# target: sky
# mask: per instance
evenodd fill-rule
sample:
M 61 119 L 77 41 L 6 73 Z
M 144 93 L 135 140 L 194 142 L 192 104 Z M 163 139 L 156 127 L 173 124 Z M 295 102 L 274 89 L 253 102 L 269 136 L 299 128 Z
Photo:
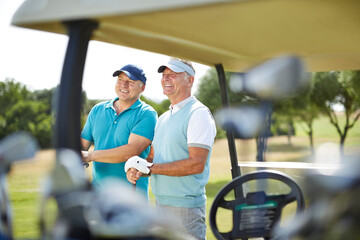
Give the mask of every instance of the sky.
M 56 86 L 60 83 L 62 68 L 68 41 L 68 36 L 57 34 L 11 26 L 11 20 L 15 12 L 25 0 L 0 0 L 0 81 L 10 78 L 25 85 L 31 90 L 50 89 Z M 155 101 L 160 101 L 167 98 L 162 92 L 162 89 L 160 84 L 161 74 L 157 73 L 157 68 L 161 65 L 169 61 L 169 56 L 149 52 L 96 41 L 90 41 L 87 54 L 83 78 L 83 90 L 86 91 L 88 99 L 110 99 L 116 96 L 114 88 L 115 84 L 115 79 L 112 75 L 114 71 L 119 69 L 124 65 L 131 63 L 141 66 L 144 70 L 147 77 L 147 84 L 143 95 Z M 193 93 L 195 93 L 200 79 L 211 67 L 202 64 L 194 63 L 194 67 L 196 71 L 195 85 L 193 87 Z

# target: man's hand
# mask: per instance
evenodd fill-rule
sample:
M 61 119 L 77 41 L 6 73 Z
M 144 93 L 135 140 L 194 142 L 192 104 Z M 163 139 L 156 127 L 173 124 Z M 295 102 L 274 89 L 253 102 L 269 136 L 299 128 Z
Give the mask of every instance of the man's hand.
M 90 157 L 90 153 L 87 151 L 81 151 L 82 158 L 83 162 L 87 163 L 90 162 L 91 162 Z
M 139 179 L 143 174 L 144 173 L 140 172 L 134 168 L 130 168 L 127 172 L 126 174 L 128 181 L 132 183 L 132 184 L 136 184 L 137 180 L 139 180 Z
M 131 168 L 134 168 L 140 172 L 144 173 L 145 174 L 149 174 L 150 172 L 149 166 L 150 167 L 154 164 L 148 162 L 144 159 L 137 156 L 132 156 L 134 157 L 129 158 L 126 163 L 125 166 L 125 172 L 129 172 L 127 171 Z

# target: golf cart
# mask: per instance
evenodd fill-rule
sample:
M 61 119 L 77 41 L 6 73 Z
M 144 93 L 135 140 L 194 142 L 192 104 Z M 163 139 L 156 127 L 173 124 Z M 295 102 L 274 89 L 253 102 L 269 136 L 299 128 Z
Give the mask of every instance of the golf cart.
M 153 0 L 125 0 L 120 2 L 115 0 L 95 1 L 72 0 L 60 1 L 51 0 L 47 1 L 26 0 L 13 17 L 12 24 L 16 26 L 69 35 L 69 40 L 62 73 L 56 112 L 55 147 L 58 153 L 65 149 L 72 150 L 80 156 L 80 118 L 82 79 L 89 40 L 101 41 L 187 59 L 215 67 L 218 73 L 222 103 L 225 110 L 229 109 L 228 88 L 225 77 L 225 70 L 235 72 L 251 72 L 252 67 L 280 55 L 289 54 L 298 56 L 305 64 L 309 71 L 325 71 L 345 69 L 358 69 L 360 65 L 360 49 L 359 16 L 357 10 L 360 6 L 360 1 L 340 1 L 332 0 L 326 1 L 239 0 L 194 0 L 190 1 L 178 0 L 171 1 Z M 263 217 L 261 225 L 254 227 L 254 223 L 239 224 L 254 214 L 253 208 L 272 212 L 271 219 L 278 220 L 280 214 L 276 209 L 295 199 L 298 203 L 298 211 L 303 210 L 304 203 L 301 191 L 292 179 L 278 172 L 264 171 L 242 176 L 236 153 L 234 128 L 228 128 L 226 132 L 230 154 L 232 181 L 222 189 L 214 202 L 215 207 L 210 216 L 215 237 L 232 239 L 237 238 L 272 237 L 270 232 L 274 221 L 267 225 Z M 288 196 L 272 196 L 260 191 L 245 196 L 242 187 L 243 183 L 249 180 L 272 178 L 286 183 L 291 190 Z M 216 207 L 224 207 L 233 210 L 233 230 L 229 233 L 216 233 L 217 229 L 214 220 L 216 213 Z M 235 201 L 225 201 L 224 196 L 234 188 Z

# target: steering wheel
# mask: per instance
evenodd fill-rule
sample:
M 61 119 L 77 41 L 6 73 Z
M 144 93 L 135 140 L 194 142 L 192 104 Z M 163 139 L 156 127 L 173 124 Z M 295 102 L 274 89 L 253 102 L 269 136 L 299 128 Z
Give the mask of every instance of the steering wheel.
M 262 237 L 268 240 L 272 235 L 272 229 L 276 223 L 280 220 L 282 209 L 288 204 L 295 201 L 297 202 L 296 214 L 300 213 L 304 210 L 305 204 L 303 194 L 297 183 L 288 176 L 280 172 L 272 170 L 263 170 L 246 174 L 235 178 L 221 189 L 214 200 L 210 212 L 210 226 L 215 237 L 220 240 L 229 239 L 244 239 Z M 245 196 L 243 195 L 242 186 L 251 180 L 258 180 L 260 179 L 273 179 L 281 182 L 290 187 L 290 192 L 286 194 L 267 195 L 264 191 L 250 192 Z M 233 229 L 229 232 L 219 232 L 216 220 L 216 216 L 218 208 L 224 208 L 232 211 L 233 219 Z M 235 191 L 235 200 L 225 200 L 225 196 L 231 191 Z

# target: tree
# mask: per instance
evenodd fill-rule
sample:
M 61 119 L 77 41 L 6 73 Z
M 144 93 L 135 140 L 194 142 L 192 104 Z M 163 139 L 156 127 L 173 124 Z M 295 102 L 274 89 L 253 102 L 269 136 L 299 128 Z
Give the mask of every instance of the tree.
M 13 79 L 7 79 L 3 82 L 0 82 L 0 102 L 1 106 L 0 111 L 0 138 L 17 131 L 26 131 L 33 135 L 37 140 L 42 148 L 50 147 L 51 141 L 52 126 L 51 105 L 52 94 L 51 90 L 45 90 L 30 92 L 25 85 L 17 82 Z
M 198 86 L 198 89 L 195 95 L 201 102 L 205 103 L 212 113 L 214 113 L 222 107 L 219 82 L 216 70 L 212 68 L 199 80 L 200 82 Z M 229 88 L 228 94 L 229 100 L 230 105 L 236 105 L 242 103 L 245 98 L 244 94 L 240 93 L 235 93 Z M 225 72 L 225 76 L 227 81 L 227 85 L 229 86 L 229 80 L 231 76 L 231 72 Z
M 196 98 L 207 105 L 206 106 L 210 109 L 210 111 L 214 114 L 216 110 L 220 109 L 221 107 L 220 89 L 217 74 L 215 70 L 216 69 L 210 69 L 199 81 L 197 92 L 195 94 Z M 229 73 L 225 73 L 226 75 L 226 79 L 229 79 Z
M 20 101 L 13 105 L 5 115 L 7 120 L 7 126 L 5 130 L 5 135 L 21 130 L 22 131 L 27 131 L 35 137 L 42 148 L 47 148 L 51 147 L 51 129 L 52 131 L 51 116 L 48 114 L 49 110 L 49 106 L 44 102 L 24 100 L 20 100 Z
M 311 96 L 312 100 L 320 110 L 322 112 L 329 117 L 330 122 L 335 128 L 340 137 L 340 152 L 343 157 L 344 153 L 344 145 L 348 132 L 356 123 L 360 116 L 359 107 L 360 109 L 360 71 L 336 71 L 332 72 L 319 72 L 313 74 L 314 90 Z M 345 122 L 342 127 L 334 108 L 335 105 L 341 105 L 344 107 L 345 115 Z
M 13 105 L 22 100 L 26 98 L 30 95 L 30 93 L 26 87 L 20 83 L 15 82 L 15 80 L 10 78 L 6 78 L 4 82 L 0 82 L 0 107 L 1 105 L 0 112 L 0 139 L 6 136 L 7 124 L 8 126 L 9 121 L 6 117 L 6 113 L 10 110 Z
M 286 98 L 288 99 L 283 99 L 275 100 L 273 104 L 274 105 L 272 130 L 270 131 L 274 134 L 283 135 L 286 133 L 288 140 L 288 144 L 292 146 L 291 138 L 292 134 L 293 136 L 295 132 L 293 125 L 294 119 L 294 111 L 293 107 L 294 101 L 290 98 Z
M 144 97 L 146 96 L 141 95 L 140 99 L 154 108 L 155 111 L 157 112 L 158 116 L 162 115 L 162 114 L 168 110 L 169 110 L 170 102 L 168 99 L 166 99 L 159 103 L 157 103 L 148 98 Z
M 207 106 L 214 116 L 217 110 L 221 109 L 222 106 L 220 92 L 220 87 L 218 78 L 216 70 L 212 68 L 201 78 L 199 83 L 197 91 L 195 94 L 196 98 Z M 230 105 L 237 105 L 244 102 L 245 98 L 244 94 L 240 93 L 235 93 L 228 87 L 229 91 L 228 92 L 229 101 Z M 221 129 L 217 128 L 217 138 L 225 137 L 225 132 Z M 231 72 L 225 72 L 225 76 L 227 81 L 227 86 L 229 86 L 229 80 L 231 76 Z
M 310 145 L 311 154 L 314 155 L 315 151 L 314 150 L 313 131 L 314 132 L 313 128 L 313 124 L 314 120 L 318 117 L 320 113 L 319 109 L 311 99 L 312 92 L 314 91 L 314 86 L 313 82 L 311 82 L 309 87 L 299 92 L 296 96 L 292 98 L 292 109 L 293 107 L 294 118 L 297 119 L 307 134 L 309 139 Z
M 4 82 L 0 82 L 0 114 L 3 116 L 7 111 L 10 107 L 20 100 L 25 99 L 27 99 L 30 95 L 31 94 L 29 90 L 25 86 L 20 83 L 15 82 L 15 80 L 11 78 L 6 78 Z

